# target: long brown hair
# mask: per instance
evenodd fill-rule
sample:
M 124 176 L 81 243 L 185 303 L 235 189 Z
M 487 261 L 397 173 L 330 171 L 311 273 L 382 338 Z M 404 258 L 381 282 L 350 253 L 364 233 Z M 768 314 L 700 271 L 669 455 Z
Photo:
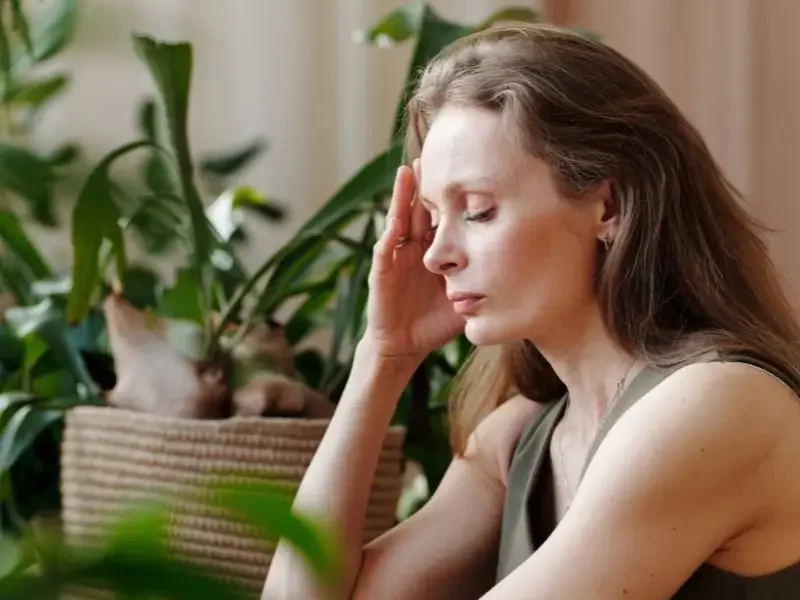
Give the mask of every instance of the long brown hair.
M 511 24 L 486 30 L 454 42 L 426 67 L 408 104 L 407 159 L 417 157 L 436 112 L 447 104 L 478 106 L 500 114 L 525 150 L 549 163 L 562 195 L 574 200 L 607 181 L 621 216 L 620 232 L 599 265 L 595 287 L 605 321 L 618 343 L 629 352 L 656 365 L 674 364 L 692 355 L 711 351 L 748 353 L 772 365 L 795 390 L 800 392 L 800 328 L 778 281 L 765 244 L 757 234 L 761 227 L 740 205 L 738 193 L 724 177 L 699 134 L 657 84 L 637 66 L 610 47 L 572 32 L 548 25 Z M 497 348 L 477 348 L 458 377 L 451 400 L 450 419 L 452 448 L 462 455 L 467 438 L 481 419 L 516 392 L 539 403 L 559 398 L 566 388 L 531 342 L 519 341 Z

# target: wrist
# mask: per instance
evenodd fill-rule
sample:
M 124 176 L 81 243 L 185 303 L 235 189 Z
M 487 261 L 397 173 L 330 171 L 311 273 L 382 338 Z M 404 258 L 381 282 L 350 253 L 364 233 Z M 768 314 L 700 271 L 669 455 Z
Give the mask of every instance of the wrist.
M 379 343 L 367 333 L 358 341 L 354 355 L 354 363 L 369 364 L 373 372 L 379 373 L 403 379 L 406 383 L 423 361 L 426 356 L 414 354 L 392 355 L 388 356 L 381 351 Z

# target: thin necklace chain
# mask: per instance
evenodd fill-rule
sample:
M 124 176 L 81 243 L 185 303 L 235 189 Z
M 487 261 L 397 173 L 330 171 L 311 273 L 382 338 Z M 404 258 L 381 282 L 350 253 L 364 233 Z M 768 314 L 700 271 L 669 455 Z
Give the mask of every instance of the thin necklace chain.
M 628 377 L 637 361 L 634 361 L 629 367 L 623 376 L 617 383 L 616 392 L 609 402 L 599 423 L 594 433 L 594 437 L 601 430 L 611 411 L 624 390 Z M 559 435 L 557 449 L 559 457 L 559 462 L 562 482 L 565 492 L 568 492 L 570 488 L 566 475 L 566 471 L 564 461 L 564 455 L 562 447 L 563 436 Z M 567 407 L 569 404 L 569 396 L 567 399 Z M 568 501 L 567 506 L 570 506 Z

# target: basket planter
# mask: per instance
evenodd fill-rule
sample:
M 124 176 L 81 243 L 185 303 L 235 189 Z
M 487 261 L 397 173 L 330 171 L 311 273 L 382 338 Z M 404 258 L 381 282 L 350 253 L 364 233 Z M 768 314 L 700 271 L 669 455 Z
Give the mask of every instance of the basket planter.
M 259 597 L 275 546 L 257 539 L 243 526 L 203 501 L 203 492 L 211 483 L 280 482 L 290 488 L 297 487 L 328 425 L 328 421 L 280 418 L 239 418 L 211 421 L 168 418 L 116 408 L 78 407 L 67 413 L 62 450 L 61 481 L 63 526 L 68 540 L 77 543 L 90 542 L 103 532 L 104 526 L 137 500 L 157 498 L 168 501 L 172 515 L 169 532 L 170 544 L 178 557 L 208 569 L 224 579 L 235 581 L 253 592 L 254 599 Z M 365 531 L 365 543 L 393 526 L 403 481 L 402 450 L 405 429 L 392 427 L 385 441 L 369 502 Z

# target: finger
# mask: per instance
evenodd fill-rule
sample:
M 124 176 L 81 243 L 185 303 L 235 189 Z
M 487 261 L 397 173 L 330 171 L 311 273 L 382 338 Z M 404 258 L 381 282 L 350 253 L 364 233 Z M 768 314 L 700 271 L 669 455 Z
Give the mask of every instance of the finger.
M 415 178 L 415 189 L 414 200 L 411 212 L 411 221 L 410 238 L 421 243 L 425 243 L 431 227 L 431 219 L 429 211 L 425 208 L 421 201 L 419 193 L 420 187 L 420 180 L 419 159 L 415 159 L 412 166 Z
M 413 194 L 414 193 L 413 174 L 410 168 L 404 165 L 399 168 L 395 179 L 391 202 L 387 216 L 388 219 L 397 218 L 400 229 L 400 238 L 406 238 L 410 235 L 411 223 L 411 214 Z
M 372 268 L 375 273 L 380 274 L 388 272 L 392 267 L 394 263 L 394 251 L 401 239 L 401 228 L 399 221 L 396 217 L 389 217 L 386 229 L 373 247 L 373 264 Z

